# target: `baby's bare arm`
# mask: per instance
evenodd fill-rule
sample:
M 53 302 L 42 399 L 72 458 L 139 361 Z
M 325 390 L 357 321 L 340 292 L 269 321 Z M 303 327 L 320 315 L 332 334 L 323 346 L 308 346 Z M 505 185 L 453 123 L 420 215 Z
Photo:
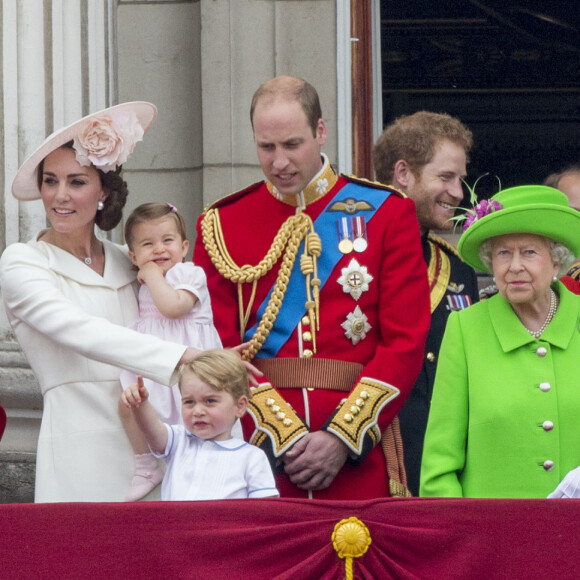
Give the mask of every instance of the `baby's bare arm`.
M 163 316 L 174 319 L 179 318 L 191 311 L 198 300 L 196 296 L 187 290 L 181 289 L 176 290 L 167 283 L 161 269 L 153 262 L 148 262 L 143 265 L 138 274 L 139 280 L 147 285 L 155 304 Z

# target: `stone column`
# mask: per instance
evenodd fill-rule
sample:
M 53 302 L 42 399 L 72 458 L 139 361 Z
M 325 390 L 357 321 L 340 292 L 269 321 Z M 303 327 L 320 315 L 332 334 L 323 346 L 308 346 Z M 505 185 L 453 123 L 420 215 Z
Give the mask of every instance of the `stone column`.
M 19 202 L 12 197 L 10 189 L 13 178 L 21 162 L 53 131 L 89 113 L 112 104 L 115 89 L 111 53 L 114 37 L 114 0 L 51 0 L 2 0 L 2 111 L 0 122 L 3 133 L 4 170 L 2 174 L 2 197 L 0 205 L 0 252 L 8 244 L 29 239 L 45 225 L 45 214 L 41 201 Z M 3 309 L 0 310 L 0 396 L 8 414 L 7 428 L 0 446 L 0 502 L 32 501 L 34 462 L 42 402 L 38 385 L 10 331 Z

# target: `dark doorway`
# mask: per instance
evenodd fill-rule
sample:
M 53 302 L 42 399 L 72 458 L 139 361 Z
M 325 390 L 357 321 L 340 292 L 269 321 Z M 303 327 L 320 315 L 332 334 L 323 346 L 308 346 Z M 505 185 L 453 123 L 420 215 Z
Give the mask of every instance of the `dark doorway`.
M 381 0 L 381 27 L 383 94 L 383 120 L 386 125 L 396 117 L 423 109 L 448 113 L 459 118 L 473 131 L 475 144 L 468 170 L 468 182 L 473 183 L 477 177 L 487 172 L 497 175 L 503 187 L 532 183 L 541 183 L 548 174 L 580 160 L 580 5 L 577 0 L 521 0 L 514 2 L 503 0 L 415 0 L 408 2 Z M 478 184 L 478 194 L 487 194 Z

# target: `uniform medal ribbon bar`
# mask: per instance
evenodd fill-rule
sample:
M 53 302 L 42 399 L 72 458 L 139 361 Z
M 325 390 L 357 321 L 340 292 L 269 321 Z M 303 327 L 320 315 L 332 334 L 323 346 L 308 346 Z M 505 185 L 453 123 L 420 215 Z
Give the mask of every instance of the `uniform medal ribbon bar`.
M 348 254 L 353 251 L 352 230 L 351 224 L 348 217 L 342 217 L 337 220 L 338 233 L 339 239 L 338 247 L 339 251 L 343 254 Z
M 351 218 L 352 222 L 352 228 L 354 233 L 353 248 L 355 252 L 359 253 L 364 252 L 368 246 L 365 220 L 364 216 L 356 216 Z

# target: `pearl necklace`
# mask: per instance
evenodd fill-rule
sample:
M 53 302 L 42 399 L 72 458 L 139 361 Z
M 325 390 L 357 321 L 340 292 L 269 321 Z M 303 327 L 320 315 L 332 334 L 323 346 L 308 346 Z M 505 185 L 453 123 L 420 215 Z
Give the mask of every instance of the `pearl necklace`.
M 550 305 L 547 317 L 542 325 L 538 330 L 534 331 L 524 326 L 524 327 L 530 335 L 537 339 L 540 337 L 554 317 L 558 305 L 557 297 L 556 293 L 550 288 Z

